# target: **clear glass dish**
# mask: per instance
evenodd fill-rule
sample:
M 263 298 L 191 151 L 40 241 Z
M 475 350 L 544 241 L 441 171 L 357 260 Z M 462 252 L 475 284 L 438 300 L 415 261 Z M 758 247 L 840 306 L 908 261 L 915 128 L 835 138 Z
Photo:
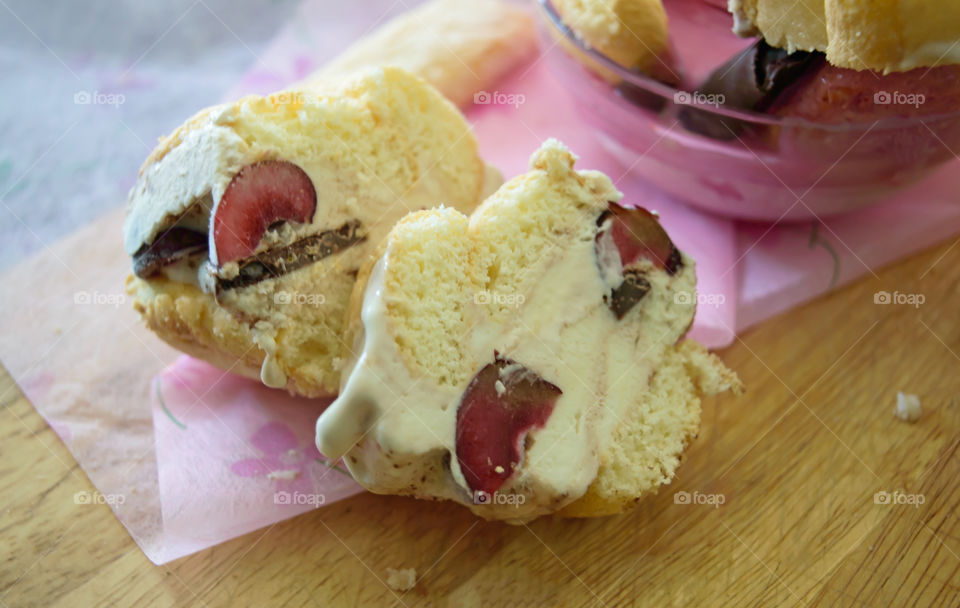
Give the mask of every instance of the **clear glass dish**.
M 677 89 L 621 66 L 576 38 L 563 23 L 549 0 L 539 0 L 539 28 L 544 47 L 544 59 L 575 101 L 585 122 L 594 129 L 604 145 L 627 169 L 687 203 L 724 216 L 767 221 L 808 219 L 838 214 L 870 205 L 919 180 L 960 151 L 960 109 L 934 116 L 893 117 L 867 122 L 830 124 L 728 108 L 704 96 Z M 676 15 L 671 14 L 671 34 L 675 48 L 684 44 L 683 35 L 693 35 L 697 28 L 678 27 Z M 718 56 L 715 66 L 729 58 Z M 746 46 L 737 39 L 728 44 Z M 720 32 L 735 40 L 732 32 Z

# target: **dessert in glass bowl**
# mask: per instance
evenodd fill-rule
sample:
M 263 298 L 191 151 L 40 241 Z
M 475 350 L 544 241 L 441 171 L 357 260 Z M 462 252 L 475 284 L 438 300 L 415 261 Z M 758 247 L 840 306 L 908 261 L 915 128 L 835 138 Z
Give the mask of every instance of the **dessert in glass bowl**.
M 798 4 L 733 0 L 729 9 L 716 0 L 666 0 L 664 8 L 666 34 L 650 24 L 662 23 L 648 0 L 540 1 L 541 33 L 548 46 L 545 57 L 576 101 L 586 122 L 595 129 L 607 149 L 638 175 L 685 202 L 726 216 L 764 220 L 799 219 L 837 214 L 869 205 L 920 179 L 960 151 L 960 46 L 950 47 L 960 36 L 960 7 L 937 2 L 910 15 L 887 15 L 882 9 L 856 9 L 861 3 L 803 0 Z M 625 31 L 639 43 L 641 58 L 624 61 L 616 36 Z M 643 21 L 632 18 L 639 3 L 649 8 Z

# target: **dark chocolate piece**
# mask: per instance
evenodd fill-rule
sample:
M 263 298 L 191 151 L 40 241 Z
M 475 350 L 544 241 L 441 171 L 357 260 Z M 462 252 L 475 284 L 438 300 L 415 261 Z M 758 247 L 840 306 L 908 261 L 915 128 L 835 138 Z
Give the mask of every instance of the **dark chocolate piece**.
M 651 285 L 638 270 L 625 270 L 624 279 L 620 285 L 612 290 L 609 298 L 605 297 L 608 306 L 619 321 L 651 290 Z
M 274 278 L 301 268 L 321 259 L 337 253 L 365 240 L 367 236 L 360 234 L 361 223 L 355 220 L 346 223 L 335 230 L 326 231 L 308 236 L 287 246 L 267 250 L 239 262 L 239 274 L 231 279 L 218 279 L 218 289 L 223 290 L 249 286 L 265 279 Z
M 141 246 L 133 256 L 133 270 L 135 275 L 141 278 L 146 279 L 160 273 L 163 267 L 178 261 L 193 254 L 206 253 L 208 248 L 208 238 L 206 234 L 178 226 L 174 226 L 162 233 L 149 245 L 145 244 Z
M 675 246 L 672 246 L 670 254 L 666 262 L 665 269 L 670 276 L 674 276 L 677 270 L 683 265 L 681 253 Z
M 722 97 L 722 106 L 727 108 L 763 112 L 772 105 L 783 91 L 806 75 L 813 73 L 825 60 L 823 53 L 800 51 L 789 53 L 782 49 L 772 47 L 761 39 L 733 57 L 711 73 L 696 90 L 696 95 Z M 733 139 L 748 127 L 749 123 L 694 107 L 686 107 L 680 110 L 679 119 L 688 130 L 717 139 L 726 140 Z

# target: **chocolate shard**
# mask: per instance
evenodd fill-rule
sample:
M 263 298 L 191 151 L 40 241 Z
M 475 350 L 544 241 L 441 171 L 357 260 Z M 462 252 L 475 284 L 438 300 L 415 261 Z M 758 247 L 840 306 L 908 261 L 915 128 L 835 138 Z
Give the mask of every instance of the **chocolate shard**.
M 278 277 L 340 252 L 366 239 L 366 235 L 361 233 L 361 223 L 353 219 L 334 230 L 326 231 L 308 236 L 286 246 L 267 250 L 239 262 L 239 273 L 232 279 L 219 279 L 217 284 L 218 290 L 224 290 L 249 286 L 262 280 Z
M 604 298 L 608 306 L 618 320 L 622 320 L 625 315 L 650 291 L 651 286 L 648 280 L 637 270 L 625 270 L 624 279 L 620 285 L 612 290 L 610 296 Z
M 792 53 L 771 46 L 761 39 L 734 56 L 711 73 L 696 90 L 696 94 L 722 99 L 722 106 L 727 108 L 763 112 L 772 105 L 785 90 L 820 67 L 825 60 L 823 53 L 800 51 Z M 733 139 L 749 126 L 748 122 L 693 107 L 684 107 L 677 117 L 688 130 L 716 139 L 726 140 Z
M 670 254 L 666 262 L 665 269 L 669 275 L 674 276 L 678 269 L 683 265 L 681 253 L 676 247 L 672 245 Z
M 158 275 L 163 267 L 195 254 L 206 254 L 208 247 L 207 234 L 178 226 L 174 226 L 160 234 L 151 244 L 143 244 L 133 256 L 133 271 L 136 276 L 145 279 Z

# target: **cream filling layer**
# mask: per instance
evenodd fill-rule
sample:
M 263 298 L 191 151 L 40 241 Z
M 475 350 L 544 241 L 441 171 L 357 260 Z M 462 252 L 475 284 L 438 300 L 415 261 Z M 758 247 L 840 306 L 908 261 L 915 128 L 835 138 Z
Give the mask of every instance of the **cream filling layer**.
M 145 167 L 129 195 L 128 213 L 124 225 L 124 245 L 127 253 L 132 256 L 143 244 L 152 242 L 162 230 L 168 227 L 194 204 L 200 201 L 218 201 L 234 175 L 245 163 L 248 146 L 231 128 L 219 123 L 216 115 L 201 127 L 185 133 L 181 142 L 170 150 L 162 159 Z M 203 215 L 209 217 L 209 208 Z

